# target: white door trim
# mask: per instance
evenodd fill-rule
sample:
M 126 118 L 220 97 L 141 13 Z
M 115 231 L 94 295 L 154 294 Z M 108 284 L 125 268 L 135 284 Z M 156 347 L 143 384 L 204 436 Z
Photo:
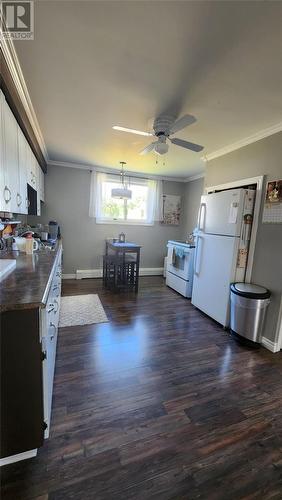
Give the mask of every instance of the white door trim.
M 253 268 L 255 246 L 258 227 L 260 210 L 261 203 L 262 199 L 262 195 L 264 175 L 255 177 L 243 179 L 215 186 L 206 187 L 205 190 L 206 195 L 215 191 L 235 188 L 239 188 L 248 185 L 253 184 L 257 185 L 256 193 L 256 197 L 254 210 L 253 223 L 250 243 L 249 250 L 249 254 L 247 267 L 246 272 L 246 282 L 250 282 Z
M 281 301 L 279 313 L 278 317 L 277 328 L 277 336 L 276 334 L 277 343 L 280 351 L 282 348 L 282 298 L 281 296 Z

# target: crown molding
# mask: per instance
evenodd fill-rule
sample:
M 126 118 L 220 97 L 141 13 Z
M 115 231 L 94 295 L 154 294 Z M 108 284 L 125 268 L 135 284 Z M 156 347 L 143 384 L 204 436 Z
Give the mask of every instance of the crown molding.
M 72 162 L 57 161 L 53 160 L 48 160 L 47 166 L 54 166 L 68 168 L 72 168 L 91 171 L 96 171 L 106 173 L 112 173 L 116 174 L 119 170 L 118 168 L 113 168 L 100 166 L 96 165 L 84 164 Z M 173 182 L 179 182 L 183 183 L 188 181 L 182 177 L 175 177 L 156 175 L 136 172 L 126 169 L 126 175 L 133 177 L 146 178 L 156 180 L 161 180 Z
M 202 156 L 201 159 L 205 162 L 207 162 L 234 151 L 242 148 L 243 147 L 256 142 L 262 139 L 270 136 L 282 131 L 282 121 L 272 126 L 262 130 L 254 134 L 222 148 L 212 153 Z
M 4 37 L 2 33 L 2 29 L 0 29 L 1 46 L 2 52 L 13 81 L 21 102 L 28 118 L 45 160 L 48 161 L 48 155 L 47 150 L 41 130 L 31 100 L 18 58 L 14 46 L 13 41 Z
M 205 177 L 205 173 L 203 171 L 203 173 L 191 176 L 185 179 L 184 180 L 185 183 L 188 183 Z

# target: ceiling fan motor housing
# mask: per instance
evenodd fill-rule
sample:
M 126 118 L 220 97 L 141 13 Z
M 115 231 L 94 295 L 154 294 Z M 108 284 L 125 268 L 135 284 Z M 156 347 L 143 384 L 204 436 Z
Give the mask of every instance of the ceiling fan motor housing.
M 158 137 L 162 135 L 168 136 L 170 128 L 174 122 L 175 121 L 175 117 L 174 117 L 166 115 L 158 117 L 155 121 L 153 127 L 154 129 L 155 135 Z

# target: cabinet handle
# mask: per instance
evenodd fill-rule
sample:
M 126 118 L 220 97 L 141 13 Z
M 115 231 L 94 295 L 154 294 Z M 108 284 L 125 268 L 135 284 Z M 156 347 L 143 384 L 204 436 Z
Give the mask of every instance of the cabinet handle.
M 17 193 L 17 198 L 16 196 L 17 200 L 17 206 L 20 206 L 22 203 L 22 197 L 20 193 Z
M 50 322 L 50 327 L 53 327 L 56 333 L 56 325 L 52 322 Z M 51 335 L 50 336 L 50 340 L 54 340 L 53 339 L 55 335 L 55 334 Z
M 28 198 L 26 198 L 26 208 L 29 208 L 30 206 L 30 200 L 29 202 Z
M 50 308 L 46 311 L 49 313 L 53 311 L 54 309 L 54 304 L 50 304 Z
M 56 304 L 57 308 L 56 306 L 56 310 L 54 307 L 54 313 L 56 314 L 58 311 L 59 305 L 57 300 L 55 298 L 54 300 L 54 304 Z
M 11 199 L 11 192 L 9 188 L 7 187 L 9 186 L 5 186 L 4 191 L 4 199 L 6 203 L 9 203 Z M 6 195 L 7 191 L 9 194 L 9 198 L 7 199 Z

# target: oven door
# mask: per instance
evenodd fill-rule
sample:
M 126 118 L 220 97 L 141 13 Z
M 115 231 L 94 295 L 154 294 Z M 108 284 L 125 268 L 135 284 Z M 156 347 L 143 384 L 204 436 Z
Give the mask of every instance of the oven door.
M 190 261 L 192 258 L 192 253 L 187 249 L 176 245 L 172 245 L 168 244 L 167 265 L 167 271 L 172 273 L 177 276 L 187 280 L 189 279 L 189 275 Z

